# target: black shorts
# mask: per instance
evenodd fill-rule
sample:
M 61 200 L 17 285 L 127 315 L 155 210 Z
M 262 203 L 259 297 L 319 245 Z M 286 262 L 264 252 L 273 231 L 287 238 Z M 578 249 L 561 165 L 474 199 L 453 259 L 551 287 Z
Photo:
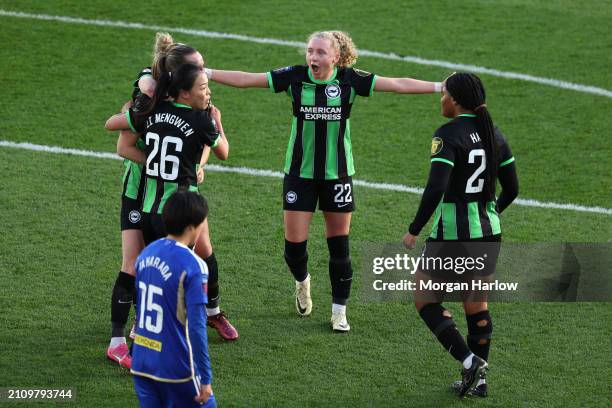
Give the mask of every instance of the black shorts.
M 457 289 L 451 294 L 441 290 L 433 292 L 423 292 L 415 293 L 415 300 L 430 302 L 440 302 L 444 299 L 455 301 L 486 301 L 488 292 L 474 289 L 473 281 L 490 282 L 494 279 L 494 273 L 501 246 L 501 234 L 497 235 L 464 241 L 446 241 L 431 239 L 427 240 L 421 256 L 421 262 L 419 266 L 420 280 L 429 281 L 446 286 L 450 285 Z M 417 287 L 421 288 L 421 283 L 417 281 Z
M 132 199 L 122 195 L 122 199 L 120 213 L 120 219 L 121 231 L 133 229 L 141 230 L 141 220 L 142 216 L 141 209 L 141 202 L 138 200 Z
M 141 227 L 145 244 L 148 245 L 155 240 L 163 238 L 167 235 L 163 223 L 161 214 L 147 213 L 142 213 L 142 222 Z
M 443 277 L 459 275 L 465 274 L 466 272 L 472 276 L 486 276 L 494 273 L 497 260 L 501 245 L 501 234 L 491 236 L 463 241 L 439 240 L 428 238 L 423 249 L 422 257 L 426 259 L 431 258 L 452 259 L 453 270 L 444 267 L 440 267 L 439 262 L 431 262 L 420 269 L 431 276 Z M 464 263 L 469 259 L 474 259 L 474 262 Z M 452 265 L 450 260 L 447 266 Z
M 323 211 L 347 213 L 355 211 L 355 206 L 353 194 L 353 184 L 351 176 L 333 180 L 320 180 L 306 179 L 289 175 L 285 175 L 283 185 L 283 209 L 293 211 L 315 212 L 318 203 L 319 209 Z

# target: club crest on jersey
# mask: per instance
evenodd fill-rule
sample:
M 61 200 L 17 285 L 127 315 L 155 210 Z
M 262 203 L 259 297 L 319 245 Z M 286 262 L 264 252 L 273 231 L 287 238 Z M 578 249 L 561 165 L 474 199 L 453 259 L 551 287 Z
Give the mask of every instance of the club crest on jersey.
M 289 71 L 293 69 L 293 66 L 288 66 L 280 68 L 274 70 L 273 72 L 277 74 L 283 73 L 284 72 Z
M 141 216 L 140 212 L 136 210 L 131 210 L 128 216 L 129 221 L 134 224 L 139 222 L 141 218 Z
M 442 139 L 438 137 L 434 137 L 432 140 L 431 153 L 432 156 L 438 154 L 442 150 L 443 146 L 443 141 Z
M 293 191 L 288 191 L 286 195 L 286 201 L 291 204 L 296 202 L 297 200 L 297 194 Z
M 327 97 L 331 99 L 337 98 L 341 95 L 341 90 L 339 86 L 335 84 L 328 84 L 325 89 L 325 93 Z

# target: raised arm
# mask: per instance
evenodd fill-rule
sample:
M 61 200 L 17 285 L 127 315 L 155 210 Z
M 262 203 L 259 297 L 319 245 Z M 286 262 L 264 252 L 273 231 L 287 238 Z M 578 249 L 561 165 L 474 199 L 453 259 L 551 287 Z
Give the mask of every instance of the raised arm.
M 393 78 L 377 76 L 374 90 L 381 92 L 392 92 L 406 94 L 419 94 L 440 92 L 442 87 L 441 83 L 424 81 L 411 78 Z
M 152 98 L 154 94 L 156 85 L 156 82 L 151 75 L 146 75 L 141 77 L 138 81 L 138 86 L 141 92 Z
M 265 88 L 269 87 L 266 73 L 254 73 L 238 71 L 230 71 L 211 69 L 205 69 L 208 79 L 222 84 L 240 88 L 252 88 L 250 87 Z

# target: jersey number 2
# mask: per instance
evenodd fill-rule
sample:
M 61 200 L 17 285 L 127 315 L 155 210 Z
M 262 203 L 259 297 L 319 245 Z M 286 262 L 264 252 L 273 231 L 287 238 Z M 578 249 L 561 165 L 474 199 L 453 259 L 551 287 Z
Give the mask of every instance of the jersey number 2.
M 486 158 L 484 149 L 475 149 L 470 151 L 468 161 L 470 164 L 474 164 L 476 157 L 481 157 L 481 164 L 467 181 L 466 186 L 465 193 L 477 193 L 482 192 L 484 185 L 484 179 L 478 177 L 486 168 Z M 477 181 L 476 185 L 473 184 Z
M 146 136 L 146 142 L 147 146 L 153 145 L 151 152 L 148 156 L 146 162 L 146 174 L 153 177 L 161 176 L 162 179 L 172 181 L 178 177 L 179 167 L 180 162 L 177 156 L 168 154 L 168 149 L 169 145 L 173 145 L 174 149 L 177 153 L 182 151 L 183 143 L 182 139 L 172 136 L 165 136 L 162 143 L 159 161 L 157 159 L 157 154 L 159 151 L 160 135 L 152 132 L 148 132 Z M 170 167 L 170 171 L 168 171 L 168 167 Z
M 163 289 L 151 284 L 148 285 L 141 281 L 139 281 L 140 297 L 140 306 L 138 324 L 140 328 L 146 328 L 147 331 L 157 334 L 161 333 L 163 326 L 163 309 L 160 304 L 155 302 L 155 295 L 163 296 Z

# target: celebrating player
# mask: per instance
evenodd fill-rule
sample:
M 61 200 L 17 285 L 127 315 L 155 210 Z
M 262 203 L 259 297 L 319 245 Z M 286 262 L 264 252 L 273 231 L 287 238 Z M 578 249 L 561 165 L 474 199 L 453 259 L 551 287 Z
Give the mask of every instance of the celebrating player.
M 107 357 L 126 368 L 130 369 L 131 359 L 124 335 L 126 322 L 135 292 L 134 281 L 135 274 L 134 261 L 144 247 L 144 242 L 140 228 L 142 200 L 144 185 L 142 181 L 142 165 L 144 161 L 144 142 L 140 140 L 135 147 L 125 143 L 130 140 L 129 130 L 120 130 L 123 135 L 118 141 L 118 153 L 126 158 L 124 162 L 125 167 L 120 215 L 122 236 L 122 266 L 113 288 L 111 304 L 111 315 L 112 331 L 110 343 L 107 352 Z M 157 33 L 153 53 L 153 66 L 144 68 L 138 75 L 134 83 L 131 102 L 124 106 L 124 110 L 135 103 L 143 103 L 154 94 L 156 81 L 161 72 L 175 69 L 182 64 L 189 62 L 199 66 L 203 69 L 204 63 L 201 54 L 192 47 L 179 43 L 174 43 L 172 37 L 166 33 Z M 211 149 L 205 148 L 198 171 L 198 181 L 202 182 L 204 175 L 203 169 Z
M 168 235 L 152 243 L 141 253 L 136 262 L 137 273 L 136 282 L 138 293 L 136 300 L 136 310 L 139 316 L 133 350 L 133 362 L 131 371 L 134 376 L 134 385 L 141 407 L 202 407 L 212 408 L 217 405 L 211 389 L 212 376 L 210 360 L 208 355 L 204 308 L 207 301 L 205 291 L 208 275 L 206 264 L 190 249 L 203 229 L 208 210 L 206 202 L 199 194 L 182 190 L 174 193 L 167 199 L 162 212 L 163 223 Z
M 499 215 L 518 195 L 518 181 L 513 156 L 504 136 L 493 124 L 485 100 L 485 90 L 478 76 L 467 73 L 455 73 L 446 79 L 441 99 L 442 115 L 453 120 L 437 129 L 432 142 L 430 175 L 418 211 L 404 238 L 405 246 L 414 248 L 419 233 L 435 211 L 434 223 L 423 254 L 425 259 L 434 255 L 441 258 L 452 257 L 458 248 L 464 248 L 475 242 L 491 242 L 498 252 L 501 239 L 501 229 Z M 488 393 L 485 378 L 493 325 L 484 292 L 474 301 L 464 300 L 463 304 L 468 328 L 467 344 L 460 335 L 450 314 L 441 304 L 441 300 L 429 300 L 415 297 L 415 305 L 421 317 L 443 346 L 463 365 L 462 380 L 452 384 L 462 398 L 468 393 L 485 397 Z M 499 199 L 495 198 L 496 179 L 500 182 L 502 189 Z
M 187 44 L 175 43 L 170 35 L 166 33 L 157 33 L 153 65 L 148 71 L 151 75 L 139 75 L 139 81 L 134 85 L 141 88 L 146 95 L 153 96 L 156 82 L 162 74 L 175 71 L 184 63 L 191 63 L 203 69 L 204 63 L 202 55 L 195 49 Z M 227 340 L 234 340 L 238 338 L 238 333 L 228 320 L 219 306 L 219 280 L 218 265 L 208 231 L 208 224 L 206 220 L 205 233 L 196 241 L 195 252 L 206 261 L 210 273 L 209 280 L 209 301 L 207 305 L 208 325 L 216 329 L 221 337 Z M 134 138 L 126 137 L 120 137 L 118 144 L 118 153 L 124 157 L 131 157 L 137 159 L 142 155 L 131 143 Z M 197 169 L 197 182 L 202 183 L 204 179 L 204 167 L 208 160 L 210 153 L 210 147 L 205 145 Z M 141 105 L 146 103 L 147 97 L 139 101 Z M 127 122 L 123 122 L 123 126 L 128 127 Z
M 352 179 L 354 168 L 351 142 L 350 111 L 356 96 L 370 97 L 374 91 L 405 93 L 433 93 L 440 84 L 407 78 L 385 78 L 352 68 L 357 59 L 357 52 L 351 39 L 346 33 L 335 31 L 313 33 L 309 38 L 306 53 L 306 65 L 289 66 L 266 73 L 251 73 L 236 71 L 206 70 L 211 80 L 224 84 L 241 88 L 250 87 L 270 88 L 275 93 L 285 92 L 291 99 L 293 106 L 293 119 L 284 168 L 284 192 L 285 259 L 296 281 L 295 303 L 298 314 L 305 316 L 311 314 L 310 276 L 307 269 L 307 243 L 309 226 L 318 202 L 325 220 L 327 241 L 329 252 L 329 273 L 332 290 L 332 313 L 331 322 L 333 330 L 345 332 L 351 330 L 346 318 L 346 305 L 349 297 L 353 271 L 349 251 L 349 235 L 351 215 L 355 208 Z

